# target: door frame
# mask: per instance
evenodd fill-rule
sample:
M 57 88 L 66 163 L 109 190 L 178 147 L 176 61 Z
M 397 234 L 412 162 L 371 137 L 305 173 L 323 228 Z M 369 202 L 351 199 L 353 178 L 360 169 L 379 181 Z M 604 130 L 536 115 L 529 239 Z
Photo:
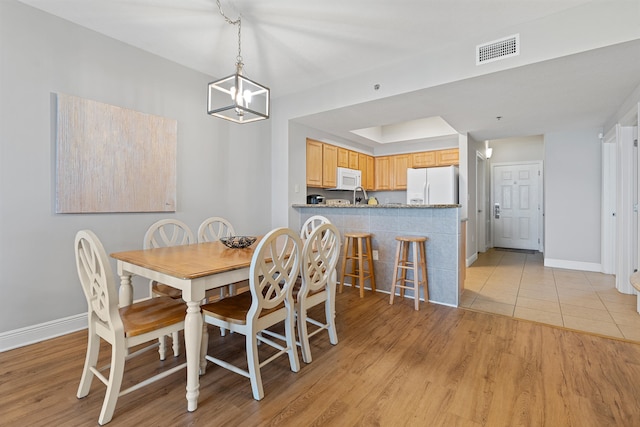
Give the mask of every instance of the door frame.
M 489 206 L 486 189 L 486 167 L 487 159 L 480 151 L 476 151 L 476 232 L 477 252 L 486 252 L 489 246 L 488 231 L 488 225 L 487 214 Z
M 538 186 L 538 229 L 538 241 L 537 250 L 544 253 L 544 174 L 543 161 L 537 160 L 539 161 L 522 161 L 491 163 L 490 183 L 490 199 L 491 197 L 490 207 L 495 206 L 495 197 L 493 189 L 495 170 L 496 167 L 505 166 L 528 165 L 535 165 L 539 167 Z M 491 233 L 493 234 L 495 227 L 495 219 L 492 211 L 490 215 Z M 491 242 L 491 247 L 494 247 L 494 241 L 492 237 Z

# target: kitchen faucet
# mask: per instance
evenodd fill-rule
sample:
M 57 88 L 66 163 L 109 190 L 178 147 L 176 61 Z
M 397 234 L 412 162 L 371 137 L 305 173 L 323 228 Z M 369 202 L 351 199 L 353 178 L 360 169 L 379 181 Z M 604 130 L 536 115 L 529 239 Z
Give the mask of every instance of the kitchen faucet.
M 358 186 L 354 189 L 353 198 L 353 203 L 355 206 L 356 202 L 356 192 L 360 189 L 363 193 L 365 201 L 369 199 L 368 198 L 366 191 L 363 187 L 359 186 Z

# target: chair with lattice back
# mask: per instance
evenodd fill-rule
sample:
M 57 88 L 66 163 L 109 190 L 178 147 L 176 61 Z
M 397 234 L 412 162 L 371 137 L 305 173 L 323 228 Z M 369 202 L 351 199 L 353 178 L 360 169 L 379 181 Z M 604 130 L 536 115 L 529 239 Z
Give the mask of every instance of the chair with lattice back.
M 329 219 L 323 216 L 319 215 L 313 215 L 306 220 L 301 228 L 300 236 L 303 240 L 307 239 L 316 227 L 323 224 L 330 223 Z
M 332 223 L 323 223 L 314 229 L 306 240 L 302 252 L 301 272 L 302 282 L 295 295 L 295 301 L 298 336 L 304 362 L 309 364 L 312 360 L 309 338 L 327 329 L 331 345 L 336 345 L 338 341 L 335 320 L 335 305 L 337 276 L 336 269 L 341 247 L 339 231 Z M 324 303 L 324 322 L 308 316 L 308 309 Z M 314 329 L 309 333 L 308 325 L 313 325 Z
M 246 370 L 209 354 L 205 356 L 207 360 L 250 379 L 254 399 L 259 400 L 265 397 L 261 377 L 261 367 L 283 355 L 288 355 L 291 370 L 297 373 L 300 369 L 295 338 L 295 317 L 292 291 L 298 276 L 301 258 L 301 241 L 296 232 L 287 228 L 278 228 L 267 234 L 259 243 L 252 258 L 250 269 L 250 291 L 226 298 L 218 302 L 201 306 L 205 323 L 229 330 L 244 335 L 248 368 Z M 284 342 L 277 342 L 261 333 L 270 327 L 284 322 Z M 267 359 L 259 361 L 258 342 L 268 345 L 278 350 Z
M 194 235 L 188 226 L 182 221 L 175 219 L 163 219 L 152 224 L 147 230 L 143 239 L 143 248 L 148 249 L 191 244 L 196 243 Z M 182 295 L 180 290 L 151 279 L 150 284 L 151 297 L 166 296 L 175 299 L 181 299 Z M 178 334 L 173 334 L 172 340 L 174 355 L 178 357 L 180 349 Z M 166 349 L 165 338 L 161 336 L 159 350 L 161 358 L 164 359 Z
M 231 223 L 223 217 L 211 217 L 204 220 L 199 227 L 197 234 L 198 241 L 199 243 L 219 241 L 222 237 L 230 237 L 235 236 L 235 231 Z M 219 296 L 208 297 L 208 302 L 213 302 L 219 299 L 249 290 L 247 280 L 223 286 L 219 291 Z
M 112 419 L 118 397 L 163 378 L 185 367 L 186 362 L 155 375 L 124 390 L 121 390 L 126 360 L 142 353 L 155 346 L 148 346 L 130 354 L 129 349 L 144 343 L 158 339 L 166 334 L 175 333 L 184 329 L 185 308 L 183 303 L 168 297 L 153 298 L 118 309 L 118 294 L 112 270 L 103 245 L 95 234 L 87 229 L 76 233 L 75 244 L 75 255 L 78 275 L 88 304 L 88 342 L 85 362 L 77 394 L 78 399 L 89 395 L 94 375 L 107 386 L 107 388 L 98 421 L 100 425 L 104 425 Z M 112 346 L 108 378 L 103 375 L 103 369 L 97 367 L 101 338 Z

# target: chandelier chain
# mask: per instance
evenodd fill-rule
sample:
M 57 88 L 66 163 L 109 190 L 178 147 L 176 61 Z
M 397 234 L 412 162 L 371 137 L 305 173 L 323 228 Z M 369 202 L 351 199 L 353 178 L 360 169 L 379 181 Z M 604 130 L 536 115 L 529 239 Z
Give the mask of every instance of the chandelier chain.
M 238 54 L 236 59 L 237 61 L 237 65 L 241 67 L 243 65 L 242 61 L 241 48 L 241 15 L 235 20 L 230 19 L 223 11 L 221 5 L 220 0 L 216 0 L 217 5 L 220 13 L 228 24 L 233 25 L 238 25 Z

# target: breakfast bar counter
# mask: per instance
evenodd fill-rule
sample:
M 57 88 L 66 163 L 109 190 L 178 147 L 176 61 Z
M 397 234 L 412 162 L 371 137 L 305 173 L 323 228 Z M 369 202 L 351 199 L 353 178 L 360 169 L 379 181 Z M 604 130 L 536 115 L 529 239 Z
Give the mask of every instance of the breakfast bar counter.
M 291 226 L 300 229 L 305 220 L 314 215 L 326 216 L 339 230 L 341 234 L 348 232 L 368 232 L 372 234 L 372 245 L 378 259 L 373 261 L 376 278 L 376 287 L 378 291 L 389 293 L 393 278 L 396 244 L 395 236 L 406 235 L 427 236 L 427 261 L 429 302 L 452 306 L 458 306 L 464 278 L 465 263 L 461 251 L 464 236 L 460 205 L 407 205 L 403 204 L 351 205 L 293 204 L 292 208 L 297 214 L 297 218 L 293 216 Z M 411 296 L 411 291 L 407 291 L 407 295 Z

